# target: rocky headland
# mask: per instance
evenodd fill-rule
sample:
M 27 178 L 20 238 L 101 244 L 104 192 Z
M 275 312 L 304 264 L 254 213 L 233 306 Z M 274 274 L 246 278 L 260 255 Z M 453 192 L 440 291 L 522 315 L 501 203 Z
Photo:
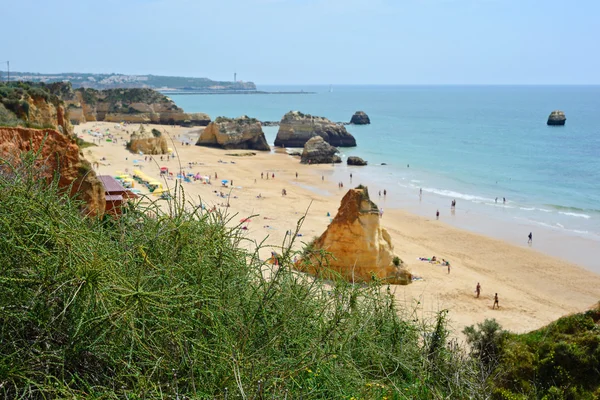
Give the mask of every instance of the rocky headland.
M 201 146 L 214 147 L 226 149 L 243 149 L 265 151 L 269 151 L 270 147 L 267 142 L 260 122 L 253 118 L 244 116 L 234 119 L 219 117 L 208 125 L 201 133 L 196 145 Z
M 207 126 L 211 120 L 207 114 L 201 113 L 186 113 L 174 103 L 171 99 L 152 89 L 142 89 L 138 88 L 97 90 L 81 88 L 74 90 L 70 89 L 70 85 L 66 83 L 62 85 L 69 85 L 69 90 L 63 90 L 62 97 L 68 107 L 70 121 L 75 124 L 91 121 L 97 121 L 139 123 L 147 123 L 188 126 Z
M 327 268 L 335 271 L 350 282 L 368 282 L 375 278 L 393 284 L 408 284 L 412 282 L 412 275 L 403 265 L 402 261 L 394 255 L 391 238 L 387 231 L 380 226 L 380 217 L 377 205 L 371 201 L 366 187 L 360 186 L 354 189 L 350 189 L 343 198 L 337 214 L 324 233 L 310 245 L 305 258 L 296 264 L 296 268 L 314 274 L 327 274 Z M 331 254 L 324 260 L 320 253 L 320 249 Z
M 278 132 L 274 144 L 278 147 L 303 147 L 309 139 L 315 136 L 321 136 L 327 143 L 337 147 L 352 147 L 356 146 L 356 140 L 351 134 L 347 132 L 346 128 L 333 122 L 326 118 L 313 116 L 296 111 L 291 111 L 286 113 L 280 122 Z
M 554 110 L 556 111 L 552 111 L 548 118 L 547 123 L 547 125 L 554 126 L 560 126 L 565 125 L 566 121 L 566 117 L 564 112 L 559 110 Z
M 338 151 L 336 147 L 329 145 L 321 136 L 314 136 L 305 143 L 301 158 L 301 163 L 306 164 L 322 164 L 341 163 L 341 158 L 337 155 Z
M 350 124 L 359 125 L 365 125 L 370 124 L 370 119 L 368 115 L 365 112 L 361 111 L 357 111 L 351 118 Z

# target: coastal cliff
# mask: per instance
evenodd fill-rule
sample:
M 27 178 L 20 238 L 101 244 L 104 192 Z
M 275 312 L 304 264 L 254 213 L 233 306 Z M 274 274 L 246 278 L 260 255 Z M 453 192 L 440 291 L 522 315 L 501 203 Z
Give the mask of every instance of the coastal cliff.
M 286 113 L 280 122 L 277 136 L 274 142 L 275 146 L 290 147 L 303 147 L 309 139 L 315 136 L 321 136 L 327 143 L 337 147 L 352 147 L 356 146 L 356 140 L 351 134 L 347 132 L 346 128 L 333 122 L 326 118 L 313 116 L 296 111 L 291 111 Z
M 69 95 L 63 97 L 68 107 L 70 118 L 73 123 L 83 123 L 89 121 L 97 121 L 162 124 L 190 126 L 207 126 L 210 122 L 210 117 L 203 113 L 186 113 L 169 98 L 158 92 L 151 89 L 134 88 L 130 89 L 111 89 L 99 91 L 94 89 L 78 88 Z
M 5 161 L 0 169 L 16 168 L 22 163 L 21 154 L 27 152 L 33 152 L 38 154 L 35 164 L 36 172 L 40 178 L 45 180 L 49 183 L 58 175 L 58 187 L 70 190 L 70 195 L 85 202 L 84 214 L 92 216 L 104 214 L 105 198 L 103 185 L 97 178 L 89 163 L 81 156 L 79 148 L 69 137 L 53 129 L 36 129 L 17 127 L 0 127 L 0 157 Z
M 323 250 L 331 254 L 324 263 L 323 267 L 340 273 L 342 277 L 351 282 L 360 281 L 369 282 L 374 277 L 392 284 L 408 284 L 412 282 L 412 275 L 402 265 L 401 261 L 394 256 L 391 238 L 387 231 L 381 227 L 379 221 L 380 217 L 378 207 L 370 200 L 367 188 L 360 186 L 354 189 L 350 189 L 343 198 L 337 214 L 324 233 L 310 245 L 310 251 L 308 257 L 295 265 L 298 269 L 314 274 L 325 272 L 319 270 L 322 260 L 319 259 L 319 250 Z M 395 258 L 398 265 L 394 263 Z
M 0 83 L 0 125 L 13 126 L 26 126 L 36 128 L 53 128 L 67 135 L 71 135 L 73 131 L 72 126 L 67 115 L 67 111 L 63 102 L 60 97 L 53 93 L 50 87 L 42 84 L 33 84 L 22 82 Z
M 242 117 L 234 119 L 219 117 L 205 128 L 201 134 L 196 144 L 199 146 L 216 147 L 226 149 L 244 149 L 264 151 L 269 151 L 270 147 L 267 142 L 260 121 L 243 115 Z

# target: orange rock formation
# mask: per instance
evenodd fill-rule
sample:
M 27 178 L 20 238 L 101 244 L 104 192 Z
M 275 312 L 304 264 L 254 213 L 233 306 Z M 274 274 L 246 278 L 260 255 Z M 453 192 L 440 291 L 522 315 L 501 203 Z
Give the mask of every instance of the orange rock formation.
M 393 262 L 394 258 L 393 247 L 390 236 L 386 230 L 380 226 L 380 219 L 378 207 L 369 198 L 367 187 L 359 187 L 355 189 L 350 189 L 343 198 L 337 214 L 324 233 L 312 244 L 311 255 L 295 265 L 299 269 L 314 274 L 320 272 L 320 264 L 340 273 L 344 278 L 350 281 L 370 281 L 375 277 L 392 284 L 408 284 L 412 282 L 412 276 L 402 265 L 396 266 Z M 318 254 L 319 249 L 332 254 L 327 258 L 325 263 L 320 262 Z
M 67 188 L 72 184 L 69 194 L 82 200 L 87 204 L 83 213 L 91 216 L 103 214 L 105 209 L 105 200 L 104 189 L 101 183 L 97 178 L 88 161 L 80 157 L 79 147 L 67 136 L 53 129 L 5 128 L 0 127 L 0 158 L 16 167 L 21 161 L 20 155 L 24 152 L 32 151 L 39 152 L 36 168 L 39 173 L 39 177 L 48 181 L 52 180 L 56 172 L 60 174 L 59 183 L 60 188 Z

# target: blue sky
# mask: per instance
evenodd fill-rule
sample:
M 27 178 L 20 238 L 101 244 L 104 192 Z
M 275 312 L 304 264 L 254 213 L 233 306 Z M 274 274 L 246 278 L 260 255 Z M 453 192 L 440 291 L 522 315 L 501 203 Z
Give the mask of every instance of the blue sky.
M 261 84 L 310 84 L 600 84 L 600 0 L 387 0 L 85 0 L 0 0 L 0 8 L 4 10 L 1 27 L 0 61 L 10 60 L 12 70 L 40 72 L 109 72 L 206 77 L 230 80 L 235 70 L 239 78 Z

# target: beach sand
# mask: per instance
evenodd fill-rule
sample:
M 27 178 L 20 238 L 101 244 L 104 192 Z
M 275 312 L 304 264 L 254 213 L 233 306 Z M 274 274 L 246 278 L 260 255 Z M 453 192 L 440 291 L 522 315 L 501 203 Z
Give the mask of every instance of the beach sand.
M 539 328 L 564 315 L 585 310 L 600 300 L 600 276 L 575 264 L 544 254 L 526 246 L 519 246 L 456 228 L 437 220 L 414 215 L 402 210 L 386 207 L 381 222 L 391 235 L 395 253 L 403 260 L 413 274 L 422 278 L 407 286 L 391 286 L 399 302 L 425 319 L 430 318 L 439 310 L 449 310 L 448 316 L 456 337 L 466 327 L 493 317 L 505 328 L 513 332 L 525 332 Z M 162 162 L 159 156 L 153 156 L 153 162 L 144 161 L 144 155 L 133 155 L 123 147 L 130 133 L 139 128 L 138 124 L 128 125 L 122 130 L 115 129 L 115 123 L 91 123 L 75 126 L 76 133 L 89 142 L 94 137 L 82 132 L 91 129 L 109 130 L 120 139 L 116 143 L 101 141 L 99 146 L 83 149 L 84 156 L 91 162 L 99 162 L 96 173 L 114 175 L 118 170 L 131 173 L 141 165 L 144 173 L 160 179 L 159 168 L 166 165 L 173 173 L 181 167 L 187 171 L 211 176 L 213 184 L 183 183 L 187 199 L 198 204 L 202 201 L 208 207 L 222 208 L 229 202 L 228 214 L 234 216 L 232 224 L 251 216 L 246 233 L 248 238 L 258 243 L 265 240 L 265 248 L 260 251 L 261 258 L 266 259 L 272 250 L 280 250 L 287 230 L 295 230 L 298 220 L 307 213 L 294 247 L 298 248 L 323 232 L 336 213 L 341 199 L 347 190 L 360 184 L 369 186 L 369 182 L 345 179 L 343 189 L 338 188 L 338 180 L 330 180 L 335 165 L 302 165 L 297 157 L 288 156 L 284 151 L 256 152 L 255 156 L 229 156 L 225 154 L 247 154 L 247 150 L 223 150 L 194 146 L 198 129 L 151 126 L 166 132 L 173 141 L 170 145 L 177 153 L 177 158 Z M 451 272 L 444 266 L 418 261 L 419 257 L 433 257 L 451 260 Z M 494 293 L 498 293 L 500 310 L 492 310 Z M 482 287 L 481 298 L 475 298 L 475 288 L 478 281 Z M 222 187 L 221 179 L 233 180 L 233 187 Z M 377 203 L 380 199 L 372 189 L 370 198 Z M 230 195 L 229 199 L 218 196 L 219 192 Z M 269 179 L 261 179 L 261 172 L 269 175 Z M 286 189 L 288 196 L 282 196 L 282 189 Z M 182 141 L 190 141 L 191 145 L 182 145 Z M 188 169 L 189 162 L 198 163 Z M 166 181 L 171 187 L 175 181 Z

